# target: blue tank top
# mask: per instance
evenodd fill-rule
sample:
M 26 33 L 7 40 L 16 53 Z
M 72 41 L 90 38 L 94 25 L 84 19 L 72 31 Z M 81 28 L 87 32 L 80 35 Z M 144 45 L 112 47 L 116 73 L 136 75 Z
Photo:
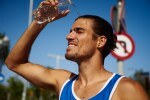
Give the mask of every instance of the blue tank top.
M 119 75 L 114 73 L 107 81 L 99 92 L 94 96 L 89 98 L 88 100 L 110 100 L 119 82 L 124 76 Z M 77 97 L 74 91 L 74 85 L 75 81 L 78 77 L 78 75 L 77 75 L 71 79 L 69 79 L 64 83 L 60 92 L 59 99 L 60 100 L 81 100 L 81 99 Z

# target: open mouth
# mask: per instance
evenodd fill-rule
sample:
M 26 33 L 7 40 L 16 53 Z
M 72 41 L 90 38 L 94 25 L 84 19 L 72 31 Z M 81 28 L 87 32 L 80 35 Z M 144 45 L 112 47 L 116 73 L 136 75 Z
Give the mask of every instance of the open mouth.
M 73 47 L 77 46 L 77 43 L 75 42 L 68 42 L 68 47 Z
M 74 47 L 77 46 L 73 44 L 69 44 L 68 47 Z

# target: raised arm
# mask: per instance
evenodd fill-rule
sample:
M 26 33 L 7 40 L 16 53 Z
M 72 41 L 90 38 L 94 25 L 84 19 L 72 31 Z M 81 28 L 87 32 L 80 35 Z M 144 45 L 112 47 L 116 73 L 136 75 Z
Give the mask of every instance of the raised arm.
M 48 69 L 40 65 L 31 63 L 28 59 L 29 57 L 30 52 L 32 47 L 32 45 L 37 37 L 41 31 L 48 23 L 39 24 L 35 21 L 34 20 L 24 33 L 13 48 L 7 58 L 5 62 L 9 69 L 17 73 L 25 78 L 29 81 L 41 87 L 48 88 L 55 88 L 59 93 L 60 88 L 64 81 L 70 77 L 71 73 L 67 71 L 63 70 L 56 70 Z M 65 12 L 65 13 L 58 16 L 53 20 L 55 20 L 59 18 L 64 17 L 66 14 L 67 16 L 68 11 Z

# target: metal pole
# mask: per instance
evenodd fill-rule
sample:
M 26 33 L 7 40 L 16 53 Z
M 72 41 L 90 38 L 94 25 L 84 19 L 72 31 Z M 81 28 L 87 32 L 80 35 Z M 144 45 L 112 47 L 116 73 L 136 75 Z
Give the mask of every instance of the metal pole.
M 22 95 L 22 100 L 26 100 L 27 89 L 29 82 L 28 84 L 28 80 L 27 82 L 25 79 L 24 84 Z M 29 13 L 29 17 L 28 26 L 31 24 L 32 20 L 32 14 L 33 4 L 33 0 L 30 0 Z
M 118 8 L 117 6 L 118 10 L 118 17 L 117 15 L 118 19 L 118 20 L 116 28 L 116 32 L 120 32 L 120 28 L 121 22 L 120 24 L 121 18 L 122 14 L 121 16 L 123 9 L 122 11 L 123 3 L 122 5 L 122 0 L 118 0 Z M 118 60 L 117 64 L 118 62 L 118 73 L 122 75 L 124 75 L 123 69 L 124 67 L 124 61 L 122 60 Z
M 24 84 L 22 95 L 22 100 L 26 100 L 26 96 L 27 88 L 27 84 L 28 84 L 26 80 L 25 79 Z
M 60 67 L 60 56 L 56 56 L 56 68 L 59 69 Z
M 60 60 L 65 60 L 65 57 L 59 55 L 49 54 L 48 53 L 48 57 L 51 57 L 56 59 L 56 69 L 60 68 Z
M 124 62 L 122 60 L 118 60 L 118 72 L 119 74 L 124 75 L 123 66 L 124 68 Z
M 32 20 L 32 16 L 33 4 L 33 0 L 30 0 L 30 4 L 29 13 L 29 17 L 28 26 L 31 24 Z

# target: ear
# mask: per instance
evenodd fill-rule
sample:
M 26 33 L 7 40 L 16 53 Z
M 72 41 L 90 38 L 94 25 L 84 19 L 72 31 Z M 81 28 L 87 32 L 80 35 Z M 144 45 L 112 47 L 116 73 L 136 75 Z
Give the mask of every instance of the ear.
M 97 44 L 97 48 L 101 48 L 104 47 L 105 43 L 106 45 L 107 39 L 104 35 L 100 36 L 98 38 Z

